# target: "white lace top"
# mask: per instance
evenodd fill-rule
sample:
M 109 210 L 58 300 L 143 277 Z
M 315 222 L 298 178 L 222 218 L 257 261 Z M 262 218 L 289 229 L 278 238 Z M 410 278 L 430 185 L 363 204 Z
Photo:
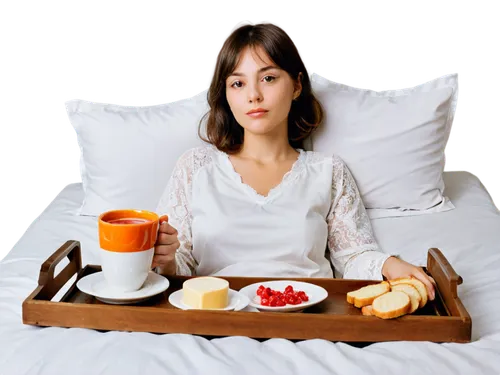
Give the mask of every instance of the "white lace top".
M 333 277 L 332 266 L 337 277 L 356 279 L 382 279 L 381 267 L 389 255 L 380 251 L 374 238 L 371 225 L 352 175 L 339 157 L 327 157 L 315 152 L 299 150 L 300 154 L 290 171 L 286 173 L 281 182 L 265 196 L 260 195 L 248 185 L 242 182 L 241 177 L 234 169 L 227 154 L 218 150 L 213 145 L 188 150 L 179 159 L 157 209 L 158 214 L 168 214 L 170 224 L 178 230 L 178 236 L 181 246 L 176 252 L 177 274 L 182 275 L 299 277 Z

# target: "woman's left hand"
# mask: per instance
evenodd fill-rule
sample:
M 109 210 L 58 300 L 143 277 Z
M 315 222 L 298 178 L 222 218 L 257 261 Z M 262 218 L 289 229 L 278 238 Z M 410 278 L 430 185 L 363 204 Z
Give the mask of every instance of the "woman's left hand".
M 414 265 L 397 258 L 390 256 L 384 263 L 382 268 L 382 272 L 383 276 L 389 280 L 399 278 L 409 277 L 413 276 L 423 282 L 427 289 L 429 298 L 430 300 L 434 300 L 435 296 L 435 292 L 434 288 L 436 284 L 434 279 L 426 274 L 423 270 L 422 267 L 418 267 Z

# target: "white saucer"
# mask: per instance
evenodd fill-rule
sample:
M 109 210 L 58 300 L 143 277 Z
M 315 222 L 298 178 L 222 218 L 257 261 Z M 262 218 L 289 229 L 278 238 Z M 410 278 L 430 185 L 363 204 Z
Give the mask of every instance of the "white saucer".
M 252 284 L 240 289 L 240 293 L 245 294 L 250 300 L 249 306 L 257 309 L 261 311 L 272 312 L 300 312 L 306 308 L 320 303 L 328 297 L 328 292 L 323 288 L 311 283 L 288 280 L 276 280 L 274 281 L 260 282 Z M 260 304 L 260 297 L 256 293 L 258 288 L 261 284 L 275 290 L 279 290 L 283 292 L 287 285 L 291 285 L 296 290 L 302 290 L 308 295 L 309 301 L 296 305 L 292 305 L 288 304 L 284 306 L 264 306 Z
M 131 292 L 121 292 L 109 287 L 102 272 L 97 272 L 80 279 L 77 283 L 77 287 L 83 292 L 90 295 L 103 302 L 111 304 L 129 304 L 141 302 L 164 291 L 169 287 L 169 280 L 163 276 L 151 271 L 142 287 L 139 290 Z
M 247 296 L 234 290 L 229 289 L 228 295 L 229 299 L 229 305 L 222 309 L 212 309 L 215 310 L 224 310 L 228 311 L 231 310 L 238 311 L 243 309 L 249 305 L 250 301 Z M 169 295 L 168 301 L 174 306 L 180 309 L 187 310 L 193 309 L 182 302 L 183 293 L 182 289 L 181 289 Z

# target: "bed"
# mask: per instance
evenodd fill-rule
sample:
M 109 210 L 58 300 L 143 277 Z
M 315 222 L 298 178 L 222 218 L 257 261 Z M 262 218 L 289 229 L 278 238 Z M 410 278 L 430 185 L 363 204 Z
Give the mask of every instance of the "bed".
M 99 264 L 96 218 L 76 215 L 83 198 L 82 184 L 78 183 L 68 185 L 30 226 L 14 247 L 0 263 L 0 374 L 100 374 L 104 373 L 129 374 L 193 374 L 197 373 L 212 374 L 403 374 L 500 374 L 500 225 L 500 214 L 487 191 L 478 178 L 467 172 L 444 172 L 445 194 L 455 205 L 455 210 L 416 216 L 382 218 L 372 220 L 373 229 L 381 247 L 388 252 L 397 252 L 404 260 L 425 266 L 428 248 L 438 246 L 465 282 L 459 286 L 459 296 L 472 317 L 472 342 L 468 344 L 437 344 L 426 342 L 395 342 L 377 343 L 362 347 L 339 342 L 335 343 L 319 339 L 294 342 L 282 339 L 256 340 L 245 337 L 208 338 L 184 334 L 159 334 L 119 332 L 101 332 L 87 329 L 43 328 L 22 324 L 22 302 L 36 286 L 41 263 L 69 238 L 81 241 L 83 264 Z M 61 262 L 59 269 L 67 263 Z

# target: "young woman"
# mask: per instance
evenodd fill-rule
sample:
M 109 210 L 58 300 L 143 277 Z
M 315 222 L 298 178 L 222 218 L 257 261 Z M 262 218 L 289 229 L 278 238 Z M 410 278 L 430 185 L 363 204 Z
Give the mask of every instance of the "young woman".
M 415 276 L 426 284 L 431 300 L 434 296 L 434 281 L 420 268 L 380 251 L 372 232 L 371 224 L 352 175 L 340 158 L 303 150 L 303 142 L 322 121 L 323 113 L 320 105 L 312 93 L 308 73 L 293 42 L 281 28 L 271 24 L 244 25 L 233 32 L 225 42 L 218 56 L 214 74 L 208 93 L 210 110 L 207 114 L 206 133 L 201 136 L 209 145 L 187 151 L 178 161 L 156 212 L 169 214 L 169 222 L 161 224 L 153 264 L 161 274 L 234 276 L 311 277 L 333 277 L 332 265 L 337 277 L 375 279 Z

